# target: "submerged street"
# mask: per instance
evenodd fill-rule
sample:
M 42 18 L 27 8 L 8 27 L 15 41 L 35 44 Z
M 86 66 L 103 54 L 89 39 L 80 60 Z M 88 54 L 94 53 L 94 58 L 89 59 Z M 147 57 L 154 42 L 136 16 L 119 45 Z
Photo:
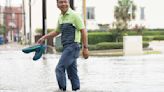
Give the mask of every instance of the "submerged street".
M 78 59 L 78 66 L 81 83 L 81 88 L 80 92 L 164 92 L 164 54 L 153 54 L 155 55 L 132 56 L 107 57 L 90 57 L 89 59 L 85 60 L 81 58 Z M 26 54 L 21 51 L 22 47 L 18 47 L 20 48 L 9 50 L 5 50 L 1 48 L 0 51 L 0 92 L 57 92 L 58 88 L 55 73 L 55 68 L 58 61 L 60 55 L 54 54 L 47 54 L 37 61 L 32 60 L 34 53 Z M 71 92 L 71 86 L 69 81 L 67 81 L 68 87 L 67 86 L 68 92 Z
M 164 12 L 160 11 L 164 6 L 161 0 L 89 0 L 0 0 L 0 92 L 62 92 L 61 90 L 65 90 L 66 85 L 66 92 L 164 92 L 164 18 L 163 20 Z M 67 68 L 69 78 L 65 83 L 65 75 L 63 78 L 63 67 Z M 62 45 L 65 49 L 61 59 L 61 53 L 56 51 L 62 51 Z M 77 60 L 78 54 L 79 50 L 81 56 Z M 32 46 L 32 48 L 23 50 L 22 49 Z M 59 81 L 61 91 L 59 90 L 58 83 Z M 73 88 L 72 85 L 69 79 L 72 79 Z M 79 80 L 80 78 L 80 91 L 79 88 Z M 79 78 L 77 77 L 77 67 Z M 58 81 L 55 79 L 57 74 Z M 43 54 L 44 51 L 49 53 Z M 55 68 L 57 73 L 55 75 Z M 76 58 L 78 63 L 75 62 Z M 33 53 L 27 53 L 33 51 Z M 80 50 L 79 47 L 83 48 Z M 56 70 L 56 65 L 58 66 Z M 60 60 L 58 65 L 59 58 Z

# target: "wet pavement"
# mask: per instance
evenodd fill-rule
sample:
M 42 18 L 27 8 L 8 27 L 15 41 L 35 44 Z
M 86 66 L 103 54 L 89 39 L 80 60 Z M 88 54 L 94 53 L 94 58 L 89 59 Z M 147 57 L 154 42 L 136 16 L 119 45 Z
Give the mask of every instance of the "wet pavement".
M 81 89 L 80 92 L 164 92 L 164 54 L 156 54 L 152 55 L 132 56 L 105 57 L 90 57 L 89 59 L 85 60 L 80 57 L 78 60 L 78 67 L 81 85 Z M 47 54 L 37 61 L 32 60 L 34 53 L 27 54 L 21 53 L 21 46 L 19 49 L 7 50 L 0 50 L 0 59 L 1 57 L 0 64 L 0 92 L 57 92 L 58 88 L 54 70 L 60 56 L 56 54 Z M 71 92 L 71 86 L 68 80 L 67 85 L 68 92 Z

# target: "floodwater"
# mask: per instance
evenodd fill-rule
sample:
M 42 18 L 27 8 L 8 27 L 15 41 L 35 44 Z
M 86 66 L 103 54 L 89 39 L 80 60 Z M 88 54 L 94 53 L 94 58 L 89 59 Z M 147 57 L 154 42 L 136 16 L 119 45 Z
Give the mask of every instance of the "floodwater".
M 159 54 L 157 55 L 153 55 L 131 56 L 109 57 L 90 57 L 90 58 L 86 60 L 81 58 L 81 56 L 78 60 L 78 67 L 81 85 L 81 89 L 80 92 L 164 92 L 164 56 L 163 54 Z M 54 70 L 60 56 L 61 55 L 52 54 L 48 54 L 44 55 L 44 58 L 42 58 L 37 61 L 33 61 L 32 58 L 34 54 L 35 53 L 25 54 L 20 51 L 0 51 L 0 92 L 57 92 L 58 88 Z M 71 92 L 71 86 L 69 81 L 67 82 L 68 88 L 67 86 L 68 92 Z

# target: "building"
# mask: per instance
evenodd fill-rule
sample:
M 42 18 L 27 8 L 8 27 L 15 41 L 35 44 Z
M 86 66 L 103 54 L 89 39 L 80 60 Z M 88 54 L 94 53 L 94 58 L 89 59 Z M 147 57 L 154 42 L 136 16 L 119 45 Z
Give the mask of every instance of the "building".
M 164 17 L 164 12 L 161 11 L 164 7 L 162 3 L 162 0 L 133 0 L 134 3 L 137 7 L 136 15 L 136 19 L 131 22 L 130 22 L 129 26 L 132 27 L 136 26 L 134 25 L 145 26 L 147 28 L 164 28 L 164 22 L 163 15 Z M 114 8 L 117 4 L 118 0 L 96 0 L 98 1 L 92 0 L 87 0 L 87 28 L 90 29 L 95 29 L 99 28 L 98 24 L 109 24 L 109 27 L 113 27 L 112 26 L 113 21 L 115 21 L 114 16 Z M 76 0 L 77 2 L 81 0 L 78 0 L 78 1 Z M 78 7 L 79 5 L 75 6 Z
M 5 37 L 7 38 L 9 42 L 17 41 L 20 40 L 20 32 L 21 34 L 20 30 L 22 29 L 23 20 L 22 19 L 23 14 L 22 13 L 22 7 L 4 7 L 3 10 L 3 19 L 2 17 L 3 21 L 4 26 L 5 24 L 6 30 Z
M 160 11 L 164 8 L 162 1 L 163 0 L 133 0 L 135 4 L 137 7 L 136 15 L 136 19 L 131 22 L 130 22 L 129 26 L 132 27 L 137 24 L 137 25 L 141 25 L 146 27 L 147 28 L 164 28 L 164 22 L 163 15 L 164 17 L 164 12 Z M 112 27 L 112 23 L 115 21 L 114 16 L 114 8 L 117 4 L 117 0 L 87 0 L 86 3 L 87 9 L 86 7 L 87 13 L 87 29 L 93 29 L 91 30 L 98 29 L 99 29 L 99 25 L 108 25 L 111 29 Z M 36 0 L 35 2 L 33 1 L 31 5 L 31 25 L 32 23 L 31 29 L 33 37 L 36 35 L 35 30 L 38 28 L 42 28 L 42 0 Z M 51 28 L 55 29 L 57 22 L 58 17 L 60 12 L 57 7 L 56 4 L 56 0 L 46 0 L 47 2 L 47 28 Z M 83 16 L 82 7 L 82 0 L 74 0 L 74 2 L 75 10 L 81 14 L 81 16 Z M 26 10 L 26 29 L 28 32 L 29 28 L 29 3 L 28 1 L 30 0 L 25 0 L 26 7 L 25 12 Z M 33 43 L 34 42 L 34 38 L 32 38 Z
M 4 24 L 3 23 L 3 18 L 2 11 L 2 7 L 0 5 L 0 25 Z
M 0 5 L 0 25 L 2 25 L 2 13 L 1 15 L 2 9 Z

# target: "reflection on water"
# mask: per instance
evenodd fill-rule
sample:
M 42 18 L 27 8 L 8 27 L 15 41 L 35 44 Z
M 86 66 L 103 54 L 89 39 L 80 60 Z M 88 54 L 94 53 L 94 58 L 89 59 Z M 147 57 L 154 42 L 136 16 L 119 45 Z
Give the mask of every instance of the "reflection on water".
M 78 59 L 78 66 L 81 83 L 81 91 L 79 92 L 164 92 L 164 55 L 147 55 L 143 56 L 135 56 L 113 57 L 91 57 L 87 60 L 85 60 L 81 58 Z M 29 54 L 25 54 L 18 51 L 1 51 L 0 54 L 1 59 L 0 62 L 0 92 L 55 92 L 58 88 L 55 76 L 55 74 L 54 70 L 60 56 L 58 55 L 50 54 L 52 55 L 46 55 L 41 59 L 37 61 L 33 61 L 32 58 L 34 54 L 33 53 Z M 69 92 L 71 92 L 71 86 L 69 81 L 68 83 L 68 88 Z
M 163 55 L 150 55 L 148 56 L 134 56 L 124 57 L 120 57 L 106 58 L 108 57 L 102 58 L 90 58 L 89 62 L 87 62 L 87 68 L 88 74 L 86 80 L 83 80 L 86 86 L 85 85 L 85 89 L 95 89 L 106 92 L 106 91 L 116 92 L 164 92 L 164 69 L 164 59 Z M 88 84 L 89 86 L 91 88 L 88 88 Z M 83 68 L 82 65 L 81 68 Z M 82 70 L 84 69 L 79 69 Z

